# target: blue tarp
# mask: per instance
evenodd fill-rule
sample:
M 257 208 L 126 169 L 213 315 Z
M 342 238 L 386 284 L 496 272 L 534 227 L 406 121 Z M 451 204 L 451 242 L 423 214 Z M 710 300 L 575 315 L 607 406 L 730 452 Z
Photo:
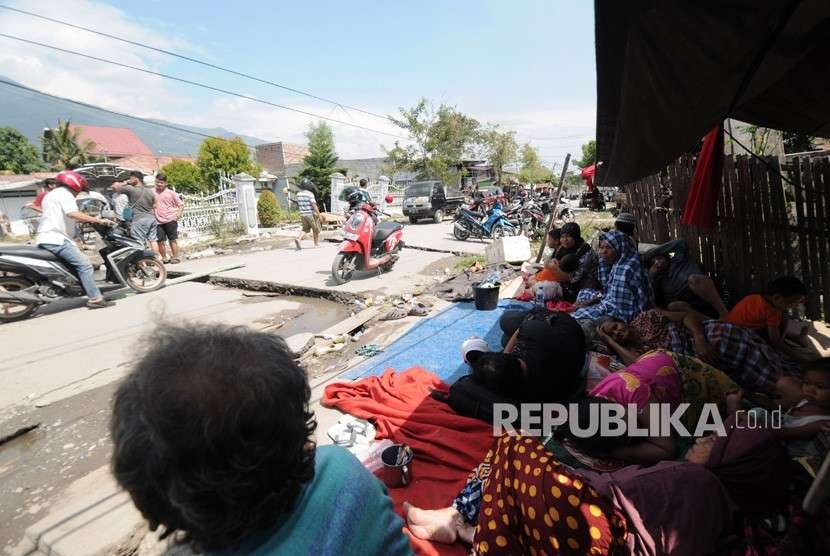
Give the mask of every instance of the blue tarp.
M 501 331 L 498 324 L 499 319 L 506 309 L 525 309 L 530 306 L 510 300 L 502 300 L 497 309 L 490 311 L 476 311 L 473 302 L 457 303 L 434 316 L 426 317 L 400 338 L 385 348 L 383 352 L 365 361 L 343 375 L 344 379 L 357 379 L 369 376 L 380 376 L 388 367 L 400 371 L 416 365 L 434 373 L 447 383 L 451 384 L 469 372 L 469 367 L 461 360 L 460 351 L 461 344 L 470 336 L 477 336 L 485 339 L 493 351 L 501 351 Z

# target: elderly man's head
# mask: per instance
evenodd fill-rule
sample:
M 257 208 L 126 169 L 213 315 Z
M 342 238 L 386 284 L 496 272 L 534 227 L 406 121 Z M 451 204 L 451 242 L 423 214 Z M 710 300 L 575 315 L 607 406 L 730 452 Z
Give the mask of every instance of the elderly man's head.
M 231 548 L 252 534 L 272 528 L 280 516 L 291 510 L 303 484 L 313 479 L 315 450 L 311 438 L 316 425 L 308 408 L 310 390 L 305 372 L 292 359 L 289 349 L 280 337 L 245 328 L 220 325 L 161 326 L 147 341 L 141 358 L 115 394 L 111 430 L 114 443 L 112 466 L 116 478 L 154 529 L 163 525 L 166 535 L 178 531 L 196 550 L 213 551 Z

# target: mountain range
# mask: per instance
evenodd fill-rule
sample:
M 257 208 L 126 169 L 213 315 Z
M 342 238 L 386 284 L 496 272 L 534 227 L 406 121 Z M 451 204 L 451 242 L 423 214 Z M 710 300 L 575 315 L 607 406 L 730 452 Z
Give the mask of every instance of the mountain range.
M 232 132 L 222 128 L 200 128 L 159 120 L 135 118 L 116 114 L 90 105 L 86 105 L 21 86 L 9 78 L 0 75 L 0 127 L 13 127 L 22 133 L 36 146 L 40 146 L 43 127 L 56 127 L 58 120 L 69 120 L 75 125 L 89 125 L 131 128 L 155 154 L 195 155 L 204 137 L 163 126 L 171 126 L 204 135 L 225 137 L 229 138 L 239 136 L 250 146 L 269 142 L 261 139 Z

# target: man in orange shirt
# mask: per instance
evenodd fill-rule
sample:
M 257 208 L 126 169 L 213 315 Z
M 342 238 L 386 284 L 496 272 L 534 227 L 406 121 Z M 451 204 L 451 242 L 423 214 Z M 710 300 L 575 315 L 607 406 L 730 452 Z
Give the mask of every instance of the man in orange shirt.
M 784 276 L 776 279 L 771 282 L 765 294 L 754 294 L 744 297 L 729 313 L 724 320 L 728 322 L 757 332 L 766 337 L 772 346 L 793 358 L 800 361 L 803 359 L 794 352 L 784 341 L 783 331 L 784 315 L 786 311 L 802 303 L 807 292 L 805 286 L 799 279 L 792 276 Z

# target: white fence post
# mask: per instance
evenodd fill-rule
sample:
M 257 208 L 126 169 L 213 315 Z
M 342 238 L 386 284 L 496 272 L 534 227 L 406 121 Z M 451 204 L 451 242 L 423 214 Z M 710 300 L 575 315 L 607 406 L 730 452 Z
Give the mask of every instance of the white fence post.
M 237 198 L 239 205 L 239 213 L 241 222 L 245 225 L 247 234 L 252 235 L 259 235 L 257 212 L 257 205 L 255 191 L 255 178 L 245 173 L 241 173 L 232 177 L 236 186 Z
M 383 212 L 387 211 L 386 197 L 388 193 L 389 187 L 391 183 L 391 179 L 386 176 L 380 176 L 378 179 L 378 185 L 379 187 L 377 203 L 381 208 Z
M 331 182 L 330 201 L 330 211 L 334 214 L 342 214 L 347 204 L 338 200 L 339 195 L 344 188 L 346 183 L 346 178 L 343 174 L 336 172 L 330 175 Z

